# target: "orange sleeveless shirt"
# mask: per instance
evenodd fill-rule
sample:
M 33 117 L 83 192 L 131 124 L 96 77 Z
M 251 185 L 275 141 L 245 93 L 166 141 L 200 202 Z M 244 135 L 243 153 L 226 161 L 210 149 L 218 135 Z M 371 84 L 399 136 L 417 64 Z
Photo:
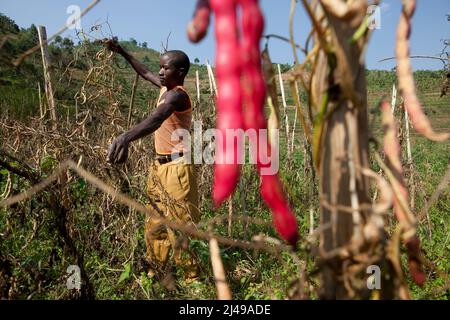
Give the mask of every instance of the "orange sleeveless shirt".
M 155 145 L 156 153 L 162 155 L 168 155 L 181 152 L 186 153 L 190 151 L 190 147 L 187 140 L 186 133 L 190 130 L 192 118 L 192 104 L 189 95 L 182 86 L 178 86 L 173 90 L 181 90 L 185 92 L 189 99 L 189 108 L 186 110 L 181 112 L 175 111 L 162 124 L 155 132 Z M 168 88 L 164 87 L 161 89 L 157 104 L 157 106 L 165 102 L 162 97 Z M 184 129 L 181 131 L 175 131 L 178 129 Z

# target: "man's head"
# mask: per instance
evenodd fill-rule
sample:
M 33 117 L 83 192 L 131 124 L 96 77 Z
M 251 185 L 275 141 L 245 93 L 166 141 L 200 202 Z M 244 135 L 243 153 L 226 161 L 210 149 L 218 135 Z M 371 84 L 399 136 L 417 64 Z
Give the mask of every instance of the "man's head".
M 184 79 L 188 72 L 190 67 L 190 61 L 187 55 L 182 51 L 176 50 L 168 51 L 161 55 L 160 60 L 160 69 L 159 73 L 160 79 L 162 85 L 167 87 L 170 89 L 178 85 L 183 85 Z

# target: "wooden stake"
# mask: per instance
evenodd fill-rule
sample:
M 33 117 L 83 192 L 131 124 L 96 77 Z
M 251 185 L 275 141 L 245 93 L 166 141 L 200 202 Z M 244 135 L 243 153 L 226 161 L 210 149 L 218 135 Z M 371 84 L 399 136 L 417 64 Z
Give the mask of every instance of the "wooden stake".
M 228 201 L 228 210 L 229 208 L 228 217 L 228 236 L 231 237 L 232 237 L 232 225 L 233 207 L 232 197 L 231 195 Z
M 211 66 L 210 65 L 208 60 L 206 60 L 206 64 L 208 72 L 210 79 L 210 86 L 214 91 L 215 96 L 219 95 L 218 94 L 217 87 L 215 80 L 214 74 Z M 212 93 L 212 90 L 211 91 Z
M 78 120 L 78 99 L 75 99 L 75 118 L 77 122 Z
M 408 113 L 405 107 L 404 108 L 405 130 L 406 139 L 407 147 L 407 158 L 409 173 L 409 179 L 408 184 L 410 187 L 410 208 L 414 210 L 415 204 L 415 194 L 414 173 L 414 166 L 412 156 L 410 137 L 409 126 L 409 118 Z
M 309 209 L 309 234 L 312 235 L 314 231 L 314 210 L 311 206 Z
M 216 285 L 217 292 L 217 296 L 218 300 L 232 300 L 232 295 L 230 289 L 228 285 L 225 272 L 221 258 L 219 246 L 216 238 L 211 238 L 209 242 L 212 267 Z
M 127 122 L 127 127 L 129 130 L 131 126 L 131 122 L 132 110 L 133 110 L 135 97 L 138 85 L 139 78 L 139 74 L 136 74 L 132 89 L 132 92 L 130 100 L 128 117 Z
M 296 126 L 298 114 L 298 110 L 296 107 L 294 121 L 292 130 L 292 134 L 290 142 L 291 142 L 290 151 L 291 155 L 294 151 L 295 136 L 295 132 Z
M 213 93 L 213 89 L 211 75 L 209 71 L 208 62 L 206 62 L 207 68 L 208 78 L 209 82 L 209 86 L 210 90 L 209 89 L 211 96 Z
M 45 90 L 47 98 L 51 116 L 53 122 L 55 127 L 57 119 L 55 106 L 54 95 L 52 87 L 50 71 L 50 61 L 47 42 L 47 37 L 46 30 L 44 26 L 38 26 L 38 34 L 41 47 L 45 84 Z
M 199 105 L 201 101 L 200 91 L 200 88 L 199 73 L 197 69 L 196 72 L 196 81 L 197 97 L 197 101 Z
M 246 203 L 245 199 L 244 182 L 244 171 L 243 173 L 244 165 L 242 168 L 242 172 L 240 176 L 239 185 L 240 195 L 241 207 L 241 211 L 243 216 L 246 216 Z M 244 238 L 248 237 L 247 236 L 248 224 L 248 220 L 246 223 L 245 221 L 244 232 Z
M 397 90 L 395 84 L 395 83 L 393 84 L 392 93 L 391 108 L 391 112 L 394 114 L 396 102 L 397 96 Z
M 40 114 L 40 118 L 43 119 L 44 115 L 42 101 L 41 88 L 39 80 L 38 82 L 38 92 L 39 102 Z
M 290 160 L 289 141 L 289 136 L 290 138 L 289 131 L 289 124 L 287 108 L 284 86 L 282 77 L 281 72 L 280 64 L 277 65 L 278 69 L 279 81 L 280 89 L 282 96 L 282 100 L 284 112 L 285 120 L 286 140 L 287 145 L 288 157 Z

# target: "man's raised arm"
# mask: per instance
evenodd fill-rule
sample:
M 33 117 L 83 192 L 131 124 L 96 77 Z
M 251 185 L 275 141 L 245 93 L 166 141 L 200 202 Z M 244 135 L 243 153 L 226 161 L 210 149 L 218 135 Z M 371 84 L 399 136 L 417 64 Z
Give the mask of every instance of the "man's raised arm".
M 136 72 L 143 78 L 148 81 L 149 81 L 161 89 L 162 85 L 158 75 L 151 72 L 144 64 L 139 61 L 134 57 L 123 49 L 117 41 L 111 40 L 106 40 L 106 44 L 109 50 L 116 52 L 123 56 L 131 65 Z

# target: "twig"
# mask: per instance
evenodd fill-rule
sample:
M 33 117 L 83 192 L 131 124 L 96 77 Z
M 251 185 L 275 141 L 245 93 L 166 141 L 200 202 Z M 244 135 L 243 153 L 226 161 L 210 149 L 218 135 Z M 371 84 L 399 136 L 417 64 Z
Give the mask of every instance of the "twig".
M 449 164 L 446 172 L 444 176 L 433 193 L 430 199 L 425 205 L 418 215 L 418 219 L 421 223 L 425 217 L 427 212 L 435 203 L 439 198 L 442 192 L 448 187 L 450 179 L 450 158 L 449 160 Z
M 421 55 L 411 55 L 413 56 L 409 56 L 409 58 L 418 58 L 433 59 L 440 60 L 444 62 L 444 63 L 448 63 L 449 61 L 448 57 L 447 59 L 446 59 L 439 57 L 435 56 Z M 379 60 L 378 62 L 382 62 L 390 60 L 397 59 L 397 57 L 390 57 Z
M 134 82 L 132 88 L 132 93 L 131 95 L 129 109 L 127 121 L 127 128 L 129 129 L 131 126 L 131 121 L 132 113 L 134 105 L 135 97 L 138 85 L 139 79 L 139 74 L 136 74 Z
M 274 34 L 266 34 L 268 35 L 263 35 L 262 37 L 267 39 L 274 38 L 287 42 L 292 44 L 291 40 L 290 39 L 283 36 L 278 35 Z M 294 46 L 299 49 L 306 55 L 307 53 L 307 51 L 300 45 L 296 43 L 293 43 Z

